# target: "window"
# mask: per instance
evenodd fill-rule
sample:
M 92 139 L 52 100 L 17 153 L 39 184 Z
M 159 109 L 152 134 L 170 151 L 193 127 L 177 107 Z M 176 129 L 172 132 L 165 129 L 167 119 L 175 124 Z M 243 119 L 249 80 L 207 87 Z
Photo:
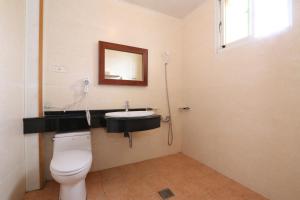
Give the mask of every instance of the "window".
M 225 45 L 249 36 L 250 32 L 249 17 L 249 0 L 225 0 L 224 3 L 224 12 L 223 17 L 224 17 L 223 21 L 224 25 L 224 32 L 223 36 L 224 44 Z
M 253 15 L 254 21 L 254 36 L 257 37 L 264 37 L 283 30 L 287 28 L 291 25 L 291 1 L 289 0 L 254 0 L 254 17 Z
M 241 40 L 250 36 L 260 37 L 264 37 L 270 35 L 274 33 L 279 32 L 290 26 L 291 22 L 291 10 L 290 8 L 291 0 L 218 0 L 220 9 L 218 27 L 219 25 L 219 41 L 220 47 L 224 48 L 228 45 L 237 41 Z

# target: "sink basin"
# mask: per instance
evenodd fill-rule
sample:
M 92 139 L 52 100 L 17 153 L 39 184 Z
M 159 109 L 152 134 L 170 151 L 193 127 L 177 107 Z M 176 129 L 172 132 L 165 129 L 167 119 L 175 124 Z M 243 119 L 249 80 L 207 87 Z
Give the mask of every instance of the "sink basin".
M 154 112 L 152 111 L 130 111 L 126 112 L 113 112 L 107 113 L 106 112 L 105 117 L 118 118 L 129 118 L 140 117 L 144 117 L 154 115 Z

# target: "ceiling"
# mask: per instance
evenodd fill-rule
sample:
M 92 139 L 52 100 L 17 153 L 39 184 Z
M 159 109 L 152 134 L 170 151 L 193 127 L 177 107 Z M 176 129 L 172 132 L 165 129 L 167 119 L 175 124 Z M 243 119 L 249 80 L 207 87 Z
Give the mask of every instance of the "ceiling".
M 183 18 L 188 14 L 194 10 L 203 0 L 124 0 L 130 3 L 136 4 L 140 6 L 154 10 L 177 18 Z

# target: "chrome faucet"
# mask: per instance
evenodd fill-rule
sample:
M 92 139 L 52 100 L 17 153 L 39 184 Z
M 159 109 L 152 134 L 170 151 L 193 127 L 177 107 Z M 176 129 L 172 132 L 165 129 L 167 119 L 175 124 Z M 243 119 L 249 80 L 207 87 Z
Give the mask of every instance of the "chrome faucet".
M 125 101 L 125 111 L 128 112 L 129 110 L 129 101 Z

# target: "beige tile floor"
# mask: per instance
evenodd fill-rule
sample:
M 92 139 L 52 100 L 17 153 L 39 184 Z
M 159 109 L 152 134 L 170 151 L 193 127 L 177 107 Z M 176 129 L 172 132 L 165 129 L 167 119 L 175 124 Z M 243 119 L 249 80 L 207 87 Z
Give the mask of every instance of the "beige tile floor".
M 234 181 L 220 174 L 208 167 L 182 154 L 178 154 L 169 156 L 114 168 L 97 172 L 90 173 L 86 179 L 88 200 L 161 200 L 157 192 L 162 189 L 169 188 L 175 193 L 175 197 L 170 198 L 170 200 L 265 200 L 265 198 Z M 30 192 L 25 194 L 25 200 L 58 200 L 59 186 L 55 181 L 51 181 L 46 184 L 45 188 L 39 191 Z

